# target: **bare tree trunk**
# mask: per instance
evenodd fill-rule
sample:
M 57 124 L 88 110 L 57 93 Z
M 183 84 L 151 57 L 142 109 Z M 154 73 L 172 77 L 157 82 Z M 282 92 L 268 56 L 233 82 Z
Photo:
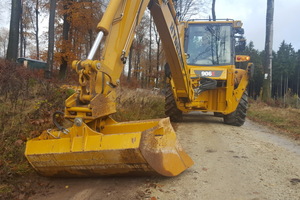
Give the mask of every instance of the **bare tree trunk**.
M 300 72 L 299 74 L 300 70 L 299 65 L 298 67 L 297 80 L 297 88 L 296 86 L 297 94 L 297 102 L 296 105 L 298 109 L 299 103 L 299 78 Z
M 282 93 L 284 92 L 282 91 L 283 89 L 283 78 L 281 73 L 281 77 L 280 88 L 280 96 L 282 99 L 283 95 Z
M 20 28 L 20 32 L 19 36 L 20 34 L 20 38 L 19 53 L 20 57 L 25 57 L 23 56 L 24 40 L 24 25 L 23 20 L 24 16 L 23 18 L 24 13 L 23 6 L 23 1 L 21 1 L 21 9 L 20 24 L 19 22 Z
M 212 15 L 213 21 L 216 21 L 215 6 L 216 0 L 212 0 Z
M 64 9 L 63 24 L 63 38 L 62 53 L 60 69 L 59 74 L 60 79 L 62 79 L 66 77 L 67 68 L 68 64 L 68 59 L 66 55 L 65 54 L 67 51 L 67 44 L 69 39 L 70 25 L 69 21 L 68 20 L 69 14 L 67 14 L 67 10 L 69 6 L 70 2 L 64 2 Z
M 22 27 L 21 30 L 21 36 L 20 49 L 22 49 L 22 51 L 20 51 L 20 56 L 22 57 L 26 57 L 26 49 L 27 45 L 26 40 L 26 34 L 24 34 L 27 29 L 27 24 L 22 21 L 24 20 L 21 20 L 20 27 Z M 23 5 L 22 6 L 23 8 Z
M 159 38 L 156 39 L 157 45 L 157 57 L 156 72 L 156 80 L 155 87 L 158 88 L 159 80 L 159 74 L 160 58 L 160 38 Z M 158 37 L 158 35 L 156 36 Z
M 152 18 L 150 15 L 150 30 L 149 34 L 150 32 L 149 45 L 149 66 L 148 75 L 146 75 L 146 81 L 147 79 L 146 86 L 147 87 L 149 87 L 150 86 L 152 70 Z
M 286 82 L 284 78 L 283 80 L 283 106 L 285 106 L 285 98 L 286 98 L 285 94 L 286 88 L 285 84 Z
M 27 46 L 26 37 L 24 33 L 23 36 L 23 57 L 26 57 L 26 50 Z M 27 29 L 26 25 L 24 25 L 24 29 L 26 30 Z
M 266 102 L 267 100 L 271 98 L 271 94 L 272 74 L 272 56 L 273 36 L 273 25 L 274 5 L 274 0 L 268 0 L 267 2 L 267 6 L 266 25 L 266 32 L 265 51 L 266 53 L 264 71 L 264 76 L 263 87 L 262 100 Z
M 132 60 L 133 46 L 131 46 L 129 54 L 129 65 L 128 72 L 127 81 L 130 82 L 131 80 L 131 76 L 132 64 Z
M 140 66 L 141 54 L 140 50 L 138 49 L 137 55 L 136 66 L 136 78 L 137 80 L 141 80 L 140 77 L 141 71 L 140 67 L 142 66 Z
M 54 26 L 55 20 L 56 4 L 56 0 L 50 0 L 50 10 L 49 23 L 49 27 L 48 40 L 49 38 L 48 45 L 48 56 L 47 60 L 48 70 L 48 74 L 45 76 L 48 78 L 50 78 L 53 72 L 53 67 L 54 49 Z
M 36 25 L 35 35 L 36 43 L 36 49 L 37 59 L 41 58 L 40 57 L 39 48 L 39 34 L 38 36 L 39 32 L 39 0 L 36 0 L 35 16 L 36 20 L 35 19 Z
M 284 97 L 284 108 L 286 106 L 287 102 L 286 103 L 288 96 L 287 97 L 288 93 L 288 75 L 286 75 L 286 79 L 284 85 L 284 95 L 283 93 Z
M 16 60 L 18 56 L 18 52 L 19 36 L 19 26 L 21 14 L 21 0 L 12 0 L 11 19 L 10 24 L 9 39 L 6 58 L 8 60 Z

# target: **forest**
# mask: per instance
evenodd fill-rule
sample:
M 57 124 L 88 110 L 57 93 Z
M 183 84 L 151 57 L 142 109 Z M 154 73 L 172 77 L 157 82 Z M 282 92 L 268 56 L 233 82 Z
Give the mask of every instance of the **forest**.
M 96 27 L 106 9 L 108 2 L 107 0 L 70 0 L 66 1 L 56 0 L 28 0 L 24 1 L 18 0 L 11 0 L 11 18 L 10 31 L 1 27 L 0 44 L 0 56 L 9 60 L 15 60 L 20 57 L 30 58 L 47 62 L 47 72 L 62 79 L 72 76 L 70 64 L 73 60 L 86 58 L 97 34 Z M 150 14 L 146 13 L 140 24 L 130 51 L 129 60 L 125 66 L 123 82 L 143 88 L 152 88 L 154 87 L 163 89 L 165 87 L 164 68 L 165 61 L 160 39 Z M 300 50 L 294 49 L 292 44 L 282 41 L 279 49 L 273 50 L 272 55 L 271 98 L 281 105 L 291 104 L 292 106 L 299 107 Z M 255 44 L 251 41 L 247 41 L 246 49 L 239 53 L 251 56 L 251 62 L 254 62 L 255 70 L 254 75 L 251 80 L 248 89 L 249 96 L 255 99 L 259 99 L 262 93 L 262 89 L 264 77 L 264 66 L 266 66 L 266 54 L 265 49 L 261 51 L 255 48 Z M 198 1 L 189 0 L 185 1 L 181 0 L 174 1 L 179 20 L 188 20 L 199 16 L 200 12 L 204 16 L 210 16 L 210 12 L 215 15 L 213 7 L 219 2 L 215 1 L 200 0 Z M 49 23 L 45 31 L 45 18 L 49 18 Z M 97 55 L 101 55 L 101 50 L 98 50 Z
M 24 156 L 25 146 L 28 140 L 38 137 L 44 132 L 56 127 L 53 123 L 53 118 L 57 112 L 65 109 L 65 100 L 75 93 L 78 88 L 69 86 L 78 84 L 78 76 L 71 68 L 72 60 L 85 60 L 89 53 L 98 33 L 97 26 L 107 7 L 109 0 L 2 0 L 0 4 L 0 25 L 5 12 L 9 13 L 10 28 L 0 27 L 0 195 L 0 199 L 28 199 L 35 194 L 50 195 L 49 189 L 55 188 L 49 179 L 39 178 Z M 299 121 L 300 109 L 300 49 L 295 49 L 293 45 L 283 40 L 278 49 L 272 49 L 272 37 L 266 40 L 265 50 L 257 50 L 254 41 L 247 41 L 243 50 L 236 43 L 236 54 L 249 55 L 255 67 L 253 75 L 248 86 L 249 106 L 247 118 L 252 121 L 257 121 L 265 125 L 271 124 L 275 127 L 290 133 L 295 140 L 300 140 L 300 126 Z M 121 82 L 116 100 L 117 113 L 111 116 L 117 121 L 132 121 L 148 119 L 154 119 L 166 117 L 165 112 L 166 81 L 165 64 L 166 60 L 161 40 L 149 11 L 146 12 L 136 32 L 125 67 L 122 73 Z M 185 21 L 197 18 L 207 18 L 215 20 L 219 14 L 214 11 L 219 0 L 173 0 L 177 16 L 180 21 Z M 45 68 L 37 70 L 31 70 L 22 66 L 20 58 L 32 59 Z M 207 122 L 193 121 L 198 125 L 208 127 L 218 127 L 223 137 L 222 126 L 218 126 L 217 119 L 207 126 Z M 101 59 L 103 46 L 102 42 L 96 53 L 95 59 Z M 266 79 L 270 89 L 266 100 L 263 99 Z M 229 127 L 234 137 L 244 130 Z M 273 166 L 278 158 L 270 157 L 271 162 L 269 166 Z M 61 179 L 64 185 L 62 188 L 65 192 L 70 187 Z M 106 83 L 113 88 L 119 84 L 111 85 L 102 78 L 102 85 Z M 266 30 L 270 21 L 268 15 L 262 21 L 266 20 Z M 200 166 L 204 173 L 210 169 Z M 205 153 L 214 153 L 214 150 L 205 150 Z M 263 37 L 273 35 L 267 32 Z M 275 0 L 266 0 L 265 3 L 273 2 Z M 265 73 L 272 73 L 267 78 Z M 218 135 L 214 130 L 211 135 Z M 234 161 L 239 156 L 233 156 Z M 246 125 L 246 129 L 253 129 Z M 191 123 L 185 123 L 190 127 Z

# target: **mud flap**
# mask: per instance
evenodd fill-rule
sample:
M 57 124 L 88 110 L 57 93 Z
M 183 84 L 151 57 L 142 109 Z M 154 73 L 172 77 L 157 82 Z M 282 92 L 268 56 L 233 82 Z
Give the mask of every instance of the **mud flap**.
M 25 155 L 29 162 L 38 173 L 44 176 L 63 176 L 72 177 L 91 176 L 126 175 L 136 175 L 159 174 L 165 176 L 176 176 L 188 168 L 193 165 L 193 161 L 184 151 L 178 141 L 168 118 L 163 119 L 117 123 L 109 123 L 103 127 L 99 133 L 95 131 L 85 124 L 78 126 L 74 124 L 70 129 L 69 134 L 63 134 L 58 131 L 45 131 L 42 135 L 27 142 L 26 147 Z

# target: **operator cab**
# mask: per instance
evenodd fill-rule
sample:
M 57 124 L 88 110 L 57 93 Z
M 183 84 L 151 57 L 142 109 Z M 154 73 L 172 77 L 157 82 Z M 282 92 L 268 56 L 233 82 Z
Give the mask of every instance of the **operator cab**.
M 185 34 L 185 51 L 187 55 L 187 64 L 194 66 L 216 66 L 233 65 L 234 61 L 236 38 L 243 38 L 242 36 L 238 36 L 235 34 L 243 34 L 240 21 L 227 21 L 213 21 L 189 22 Z

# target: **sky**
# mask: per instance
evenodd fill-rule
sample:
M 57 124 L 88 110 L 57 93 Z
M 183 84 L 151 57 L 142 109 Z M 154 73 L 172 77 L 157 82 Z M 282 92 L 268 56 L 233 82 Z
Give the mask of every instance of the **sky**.
M 10 16 L 11 4 L 9 2 L 11 1 L 5 0 L 1 0 L 0 3 L 0 28 L 3 27 L 9 28 Z
M 231 18 L 236 20 L 240 20 L 243 22 L 243 26 L 245 30 L 245 36 L 248 42 L 253 41 L 255 49 L 264 50 L 265 38 L 266 12 L 267 6 L 267 0 L 216 0 L 216 14 L 217 18 Z M 274 0 L 274 25 L 273 46 L 273 50 L 277 51 L 279 47 L 284 39 L 287 44 L 291 43 L 295 50 L 300 50 L 300 0 Z
M 267 0 L 216 0 L 216 15 L 218 19 L 224 19 L 228 18 L 242 21 L 244 25 L 245 32 L 245 36 L 248 42 L 253 41 L 254 43 L 254 48 L 261 50 L 264 50 L 265 36 L 266 12 L 267 4 Z M 291 43 L 295 50 L 300 50 L 300 0 L 274 0 L 275 4 L 274 17 L 274 29 L 273 46 L 273 50 L 277 51 L 282 41 L 285 40 L 286 43 Z M 0 27 L 9 27 L 10 9 L 10 1 L 6 0 L 1 0 L 0 3 L 1 8 L 0 17 Z

